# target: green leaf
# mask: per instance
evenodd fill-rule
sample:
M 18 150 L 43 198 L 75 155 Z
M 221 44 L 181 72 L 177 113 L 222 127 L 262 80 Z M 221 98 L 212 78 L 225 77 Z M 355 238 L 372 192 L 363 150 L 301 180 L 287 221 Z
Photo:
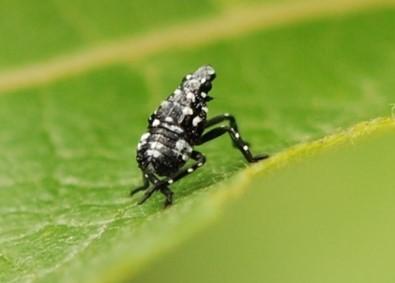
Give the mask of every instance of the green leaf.
M 305 1 L 243 5 L 234 2 L 223 5 L 222 1 L 193 1 L 188 6 L 169 2 L 153 5 L 146 1 L 137 1 L 142 5 L 109 2 L 102 5 L 60 1 L 45 2 L 32 6 L 16 2 L 4 4 L 0 34 L 5 43 L 0 48 L 0 171 L 0 282 L 120 282 L 132 278 L 155 257 L 178 244 L 222 214 L 224 203 L 232 202 L 227 193 L 242 193 L 246 186 L 238 186 L 233 176 L 228 182 L 221 182 L 241 170 L 240 176 L 256 187 L 264 178 L 250 172 L 266 172 L 265 166 L 277 166 L 291 161 L 292 146 L 317 139 L 362 121 L 390 115 L 395 87 L 393 67 L 395 62 L 393 33 L 395 10 L 393 1 L 353 1 L 303 2 Z M 205 63 L 211 63 L 219 73 L 212 92 L 216 99 L 210 103 L 210 115 L 228 112 L 236 114 L 242 133 L 251 144 L 254 152 L 269 152 L 275 156 L 270 160 L 248 170 L 239 153 L 235 151 L 225 137 L 199 148 L 208 156 L 207 166 L 172 187 L 176 195 L 176 204 L 168 210 L 162 210 L 163 197 L 159 193 L 142 206 L 135 205 L 139 197 L 129 198 L 130 188 L 139 185 L 141 176 L 135 162 L 135 147 L 138 139 L 145 129 L 148 115 L 177 85 L 184 74 Z M 361 135 L 378 127 L 391 127 L 391 119 L 380 119 L 366 127 L 358 127 L 356 132 Z M 334 139 L 325 138 L 317 144 L 330 145 Z M 306 148 L 307 154 L 315 153 L 314 146 Z M 129 21 L 133 13 L 135 22 Z
M 393 264 L 395 249 L 393 243 L 395 235 L 393 220 L 395 213 L 394 203 L 395 199 L 393 180 L 393 162 L 395 158 L 393 147 L 395 140 L 395 122 L 390 130 L 370 138 L 358 139 L 351 144 L 352 136 L 348 134 L 348 142 L 330 150 L 320 150 L 317 155 L 306 157 L 305 155 L 311 145 L 298 148 L 296 155 L 299 160 L 267 175 L 267 170 L 259 170 L 253 181 L 246 184 L 241 177 L 233 188 L 244 185 L 248 193 L 229 207 L 221 220 L 214 223 L 204 233 L 200 233 L 168 254 L 162 257 L 136 278 L 133 282 L 265 282 L 390 282 L 394 279 Z

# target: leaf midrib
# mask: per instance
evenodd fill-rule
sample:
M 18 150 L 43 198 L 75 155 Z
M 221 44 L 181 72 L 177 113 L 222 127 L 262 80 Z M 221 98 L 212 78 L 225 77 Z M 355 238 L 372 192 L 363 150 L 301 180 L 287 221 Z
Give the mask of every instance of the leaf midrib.
M 209 44 L 224 39 L 236 37 L 257 30 L 263 30 L 274 26 L 295 23 L 330 16 L 364 10 L 372 8 L 391 7 L 395 6 L 395 0 L 353 0 L 313 1 L 309 0 L 293 3 L 269 4 L 262 4 L 245 7 L 229 8 L 225 10 L 218 16 L 200 19 L 179 25 L 169 27 L 149 33 L 120 40 L 108 41 L 104 46 L 99 46 L 69 54 L 62 55 L 40 62 L 0 72 L 0 94 L 15 90 L 49 83 L 67 77 L 119 62 L 132 62 L 160 52 L 174 48 L 180 49 L 196 47 Z

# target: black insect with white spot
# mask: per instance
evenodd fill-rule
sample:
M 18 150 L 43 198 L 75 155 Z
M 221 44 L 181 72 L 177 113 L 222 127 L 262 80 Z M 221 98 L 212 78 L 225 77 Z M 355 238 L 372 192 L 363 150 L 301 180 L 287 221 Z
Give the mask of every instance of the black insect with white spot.
M 212 83 L 216 76 L 215 71 L 211 66 L 206 65 L 199 68 L 193 73 L 185 76 L 178 87 L 160 106 L 149 118 L 148 132 L 143 134 L 138 144 L 137 151 L 137 162 L 143 174 L 143 185 L 131 191 L 131 195 L 145 189 L 144 197 L 140 200 L 139 204 L 144 203 L 155 191 L 159 191 L 166 196 L 165 207 L 173 203 L 173 192 L 169 189 L 169 185 L 179 180 L 188 174 L 193 172 L 204 164 L 206 160 L 205 156 L 193 148 L 216 138 L 226 133 L 230 135 L 234 146 L 239 149 L 247 161 L 251 163 L 267 158 L 268 155 L 253 156 L 247 143 L 241 138 L 235 118 L 231 115 L 226 113 L 207 120 L 207 104 L 212 98 L 208 94 L 212 87 Z M 190 158 L 196 162 L 188 167 L 183 167 Z M 228 122 L 229 125 L 217 126 L 223 122 Z

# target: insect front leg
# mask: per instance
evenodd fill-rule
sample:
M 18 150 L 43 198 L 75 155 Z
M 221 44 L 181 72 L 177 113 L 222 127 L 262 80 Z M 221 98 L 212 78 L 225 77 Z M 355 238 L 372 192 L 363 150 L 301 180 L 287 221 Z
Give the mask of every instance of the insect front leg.
M 199 145 L 214 139 L 221 136 L 226 133 L 230 133 L 229 134 L 235 147 L 239 149 L 247 161 L 251 163 L 256 162 L 260 160 L 270 157 L 266 154 L 264 154 L 253 156 L 250 150 L 247 142 L 242 139 L 238 130 L 237 124 L 233 116 L 228 114 L 224 114 L 213 118 L 206 123 L 205 128 L 207 128 L 222 122 L 226 120 L 230 121 L 230 126 L 221 126 L 208 131 L 201 137 L 198 143 Z

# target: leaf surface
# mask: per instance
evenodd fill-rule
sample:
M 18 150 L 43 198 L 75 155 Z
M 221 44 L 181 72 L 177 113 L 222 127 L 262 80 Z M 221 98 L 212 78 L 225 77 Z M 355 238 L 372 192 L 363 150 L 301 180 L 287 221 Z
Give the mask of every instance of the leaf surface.
M 190 240 L 158 260 L 131 282 L 271 282 L 390 282 L 394 280 L 392 263 L 394 258 L 394 247 L 392 243 L 395 233 L 392 223 L 395 212 L 393 204 L 395 197 L 393 190 L 393 162 L 395 155 L 392 149 L 395 141 L 395 122 L 385 131 L 376 131 L 368 138 L 355 138 L 356 128 L 344 135 L 329 138 L 337 141 L 346 139 L 346 143 L 332 147 L 315 144 L 300 146 L 291 154 L 298 160 L 268 174 L 268 167 L 258 172 L 251 168 L 247 172 L 257 172 L 252 182 L 247 182 L 241 178 L 246 172 L 238 176 L 231 187 L 244 186 L 247 192 L 243 197 L 229 206 L 221 220 L 214 223 L 202 233 L 198 233 Z M 313 147 L 317 150 L 315 156 L 305 156 Z M 276 157 L 278 163 L 282 153 Z M 361 129 L 367 126 L 359 125 Z
M 230 3 L 225 8 L 220 1 L 208 2 L 205 16 L 217 24 L 225 19 L 232 32 L 222 35 L 227 26 L 205 25 L 205 18 L 173 18 L 170 14 L 157 16 L 164 7 L 155 5 L 141 20 L 145 23 L 137 26 L 122 24 L 127 18 L 115 3 L 84 14 L 82 4 L 68 5 L 59 2 L 58 13 L 67 13 L 70 22 L 100 36 L 82 43 L 75 34 L 64 29 L 65 21 L 56 18 L 51 26 L 42 21 L 52 19 L 45 16 L 54 4 L 38 6 L 33 9 L 9 7 L 9 20 L 22 19 L 11 33 L 7 28 L 0 33 L 8 42 L 0 59 L 0 124 L 4 126 L 0 132 L 0 282 L 118 282 L 130 279 L 156 256 L 173 247 L 220 215 L 223 206 L 212 205 L 214 194 L 226 193 L 228 187 L 221 182 L 247 166 L 225 137 L 201 147 L 209 160 L 206 167 L 173 186 L 177 203 L 170 209 L 162 210 L 163 197 L 157 194 L 143 206 L 136 206 L 137 198 L 128 197 L 129 189 L 138 185 L 141 177 L 135 162 L 135 147 L 140 136 L 145 131 L 147 116 L 177 85 L 184 74 L 205 63 L 211 63 L 219 73 L 212 92 L 215 99 L 210 105 L 210 116 L 229 111 L 237 116 L 243 136 L 251 143 L 254 152 L 268 152 L 274 155 L 300 143 L 309 142 L 353 125 L 358 122 L 391 115 L 394 89 L 395 39 L 393 32 L 395 11 L 392 1 L 351 1 L 339 6 L 336 0 L 325 6 L 306 2 L 271 4 L 243 7 Z M 118 40 L 117 36 L 132 36 L 132 43 L 136 43 L 134 34 L 140 34 L 140 44 L 153 36 L 148 29 L 170 32 L 174 37 L 157 42 L 153 52 L 112 56 L 132 46 Z M 25 29 L 33 29 L 36 24 L 44 27 L 31 43 L 31 50 L 24 54 L 29 39 L 14 39 Z M 46 34 L 59 36 L 59 43 L 44 49 Z M 237 13 L 226 14 L 234 6 L 246 20 L 251 15 L 248 25 L 236 17 Z M 103 41 L 118 47 L 100 52 Z M 191 45 L 185 38 L 181 31 L 192 33 Z M 186 12 L 196 3 L 191 6 L 179 8 Z M 168 18 L 168 27 L 160 17 Z M 197 32 L 189 28 L 202 26 Z M 22 17 L 29 10 L 31 17 Z M 252 182 L 255 177 L 245 174 Z M 155 25 L 149 18 L 161 23 Z

